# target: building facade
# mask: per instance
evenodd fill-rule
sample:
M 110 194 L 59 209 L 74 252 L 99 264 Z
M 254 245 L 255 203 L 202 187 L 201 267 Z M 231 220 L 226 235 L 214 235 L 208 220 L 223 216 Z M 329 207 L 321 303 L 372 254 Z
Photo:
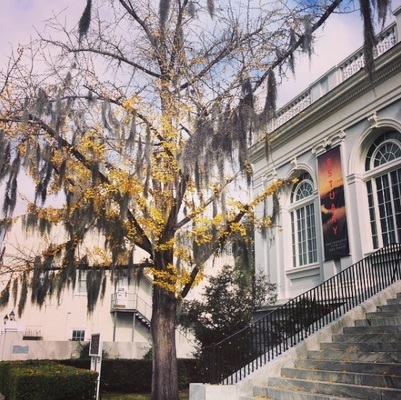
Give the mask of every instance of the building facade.
M 251 150 L 254 173 L 253 187 L 256 195 L 276 179 L 294 179 L 292 183 L 284 188 L 277 196 L 277 201 L 261 205 L 256 211 L 257 216 L 262 216 L 266 211 L 277 214 L 273 225 L 264 236 L 258 232 L 255 237 L 256 259 L 256 268 L 265 272 L 278 286 L 278 302 L 282 303 L 317 285 L 385 245 L 401 241 L 401 7 L 394 11 L 395 22 L 379 34 L 375 54 L 375 68 L 371 81 L 365 68 L 362 49 L 358 50 L 343 62 L 329 71 L 279 111 L 269 127 L 269 154 L 267 158 L 264 145 L 256 140 Z
M 31 300 L 31 288 L 27 290 L 25 307 L 20 313 L 19 308 L 22 286 L 18 284 L 18 293 L 10 290 L 8 304 L 2 308 L 4 321 L 0 334 L 0 359 L 24 360 L 29 359 L 66 359 L 79 357 L 83 344 L 91 339 L 92 334 L 100 334 L 104 352 L 110 358 L 142 358 L 152 347 L 150 324 L 152 312 L 152 291 L 153 283 L 151 277 L 143 273 L 138 275 L 131 272 L 129 277 L 127 270 L 119 273 L 118 279 L 111 277 L 111 271 L 105 271 L 105 284 L 92 312 L 88 312 L 88 292 L 86 276 L 88 272 L 83 270 L 77 273 L 75 285 L 71 284 L 62 291 L 59 299 L 56 294 L 46 295 L 43 302 L 40 306 Z M 3 240 L 2 244 L 5 248 L 5 262 L 16 266 L 31 254 L 39 254 L 56 237 L 63 234 L 57 229 L 44 238 L 25 231 L 19 221 Z M 177 329 L 176 335 L 177 355 L 181 358 L 192 357 L 194 346 L 192 338 Z M 91 237 L 90 246 L 103 247 L 103 238 Z M 0 291 L 4 289 L 10 278 L 8 274 L 0 276 Z M 135 262 L 141 262 L 145 256 L 139 249 L 135 255 Z M 85 242 L 83 246 L 90 244 Z

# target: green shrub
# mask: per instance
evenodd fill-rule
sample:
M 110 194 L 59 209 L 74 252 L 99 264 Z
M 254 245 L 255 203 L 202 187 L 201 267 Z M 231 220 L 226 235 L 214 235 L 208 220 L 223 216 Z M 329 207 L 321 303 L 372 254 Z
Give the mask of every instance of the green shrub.
M 149 393 L 151 390 L 152 368 L 152 361 L 148 359 L 107 359 L 102 360 L 101 375 L 101 389 L 106 392 L 123 393 Z M 196 359 L 178 359 L 178 370 L 179 386 L 180 390 L 187 389 L 190 382 L 201 382 L 198 371 Z M 78 360 L 74 359 L 72 360 L 64 360 L 63 363 L 81 368 L 90 368 L 84 365 L 90 365 L 90 361 Z
M 1 389 L 7 400 L 18 400 L 22 399 L 27 400 L 92 400 L 96 392 L 96 387 L 97 373 L 92 371 L 80 369 L 63 365 L 55 362 L 41 361 L 19 361 L 15 362 L 10 362 L 0 363 L 1 383 Z
M 6 392 L 8 385 L 9 380 L 10 382 L 10 375 L 9 377 L 10 369 L 10 362 L 0 362 L 0 393 L 4 393 L 3 394 Z
M 91 361 L 89 357 L 85 358 L 72 359 L 62 360 L 58 360 L 59 363 L 65 365 L 88 370 L 91 368 Z

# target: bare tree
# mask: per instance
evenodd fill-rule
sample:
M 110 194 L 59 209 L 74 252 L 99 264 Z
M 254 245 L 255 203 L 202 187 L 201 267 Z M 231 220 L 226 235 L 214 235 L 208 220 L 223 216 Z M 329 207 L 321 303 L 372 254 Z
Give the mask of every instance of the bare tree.
M 33 67 L 22 66 L 20 60 L 3 76 L 0 97 L 0 147 L 1 151 L 0 178 L 5 181 L 2 229 L 9 229 L 17 197 L 18 175 L 22 167 L 35 181 L 35 200 L 29 204 L 25 220 L 26 228 L 45 232 L 57 223 L 68 233 L 68 241 L 51 244 L 44 253 L 36 255 L 35 262 L 26 258 L 21 273 L 40 273 L 48 279 L 55 279 L 60 289 L 75 279 L 80 260 L 75 252 L 86 236 L 97 230 L 104 235 L 106 248 L 110 251 L 110 268 L 133 268 L 133 254 L 136 247 L 145 250 L 149 257 L 142 266 L 154 278 L 152 327 L 153 365 L 152 400 L 178 400 L 175 336 L 177 306 L 200 276 L 204 263 L 235 235 L 247 234 L 240 221 L 244 216 L 252 219 L 254 206 L 277 192 L 286 182 L 279 180 L 254 199 L 240 201 L 230 190 L 240 175 L 249 183 L 253 174 L 247 151 L 254 132 L 263 130 L 275 111 L 276 79 L 294 68 L 293 59 L 297 50 L 312 53 L 313 34 L 341 4 L 341 0 L 327 1 L 227 1 L 220 3 L 185 0 L 135 1 L 87 0 L 87 5 L 77 27 L 71 30 L 55 19 L 49 22 L 54 31 L 54 37 L 43 37 L 25 50 L 33 62 Z M 361 0 L 368 40 L 373 30 L 370 0 Z M 62 192 L 65 203 L 58 207 L 47 203 L 48 195 Z M 256 227 L 270 225 L 268 215 L 255 222 Z M 384 18 L 388 4 L 379 0 L 380 18 Z

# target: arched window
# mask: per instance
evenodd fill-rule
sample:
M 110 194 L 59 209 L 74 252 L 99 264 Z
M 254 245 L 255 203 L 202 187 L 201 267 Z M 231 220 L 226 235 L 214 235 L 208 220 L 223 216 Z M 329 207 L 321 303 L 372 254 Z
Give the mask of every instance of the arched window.
M 389 244 L 401 241 L 401 169 L 400 165 L 401 161 L 401 132 L 392 131 L 385 133 L 375 140 L 368 150 L 365 162 L 365 169 L 368 173 L 367 186 L 370 222 L 372 234 L 373 244 L 375 249 Z
M 313 181 L 309 173 L 305 173 L 300 176 L 299 180 L 294 186 L 292 190 L 291 197 L 292 212 L 291 213 L 292 237 L 293 263 L 294 267 L 311 264 L 317 262 L 316 226 L 315 219 L 315 212 L 313 191 L 314 189 Z

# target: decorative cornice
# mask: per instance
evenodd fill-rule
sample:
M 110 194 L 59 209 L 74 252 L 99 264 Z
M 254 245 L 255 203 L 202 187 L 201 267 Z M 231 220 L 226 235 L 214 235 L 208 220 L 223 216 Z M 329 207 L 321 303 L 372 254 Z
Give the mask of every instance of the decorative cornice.
M 322 99 L 317 100 L 304 110 L 302 114 L 295 116 L 270 134 L 272 142 L 272 146 L 281 146 L 293 139 L 294 135 L 299 135 L 312 127 L 318 122 L 342 108 L 347 104 L 357 98 L 383 81 L 388 79 L 400 69 L 399 65 L 401 57 L 400 47 L 401 43 L 397 44 L 377 59 L 375 61 L 376 65 L 374 73 L 374 79 L 372 83 L 368 78 L 367 80 L 365 68 L 361 70 L 334 88 Z
M 378 117 L 376 112 L 374 112 L 374 114 L 370 117 L 368 118 L 368 122 L 369 122 L 372 128 L 376 128 L 378 123 Z
M 355 174 L 351 174 L 346 177 L 347 184 L 352 184 L 356 182 L 361 182 L 363 179 L 361 174 L 353 173 Z
M 274 168 L 273 168 L 268 171 L 262 176 L 262 181 L 265 185 L 266 182 L 269 182 L 277 176 L 277 170 Z
M 312 149 L 312 153 L 317 156 L 318 156 L 324 153 L 328 148 L 333 147 L 339 144 L 343 141 L 346 136 L 346 132 L 344 130 L 340 130 L 335 133 L 327 137 L 321 141 L 316 144 Z

